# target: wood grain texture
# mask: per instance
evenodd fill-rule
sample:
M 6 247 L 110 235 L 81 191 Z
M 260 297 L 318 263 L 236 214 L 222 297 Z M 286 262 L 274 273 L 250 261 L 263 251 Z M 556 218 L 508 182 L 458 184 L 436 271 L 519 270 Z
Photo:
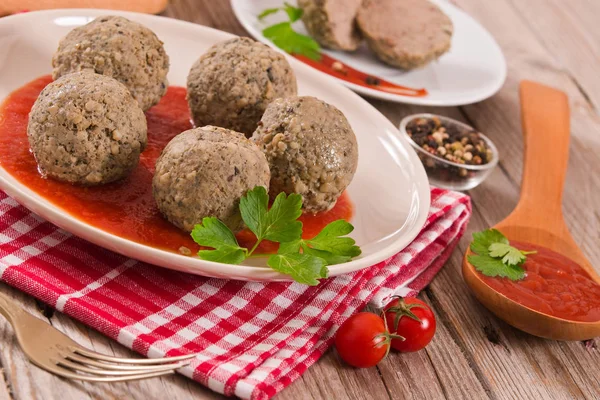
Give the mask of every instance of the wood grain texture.
M 600 110 L 600 82 L 598 78 L 598 66 L 600 62 L 600 31 L 597 27 L 597 18 L 600 13 L 600 1 L 584 1 L 580 7 L 571 7 L 561 0 L 531 0 L 525 1 L 511 0 L 512 5 L 518 10 L 524 20 L 533 27 L 533 33 L 540 42 L 565 69 L 567 73 L 578 86 L 583 95 L 593 104 L 596 110 Z M 545 12 L 541 15 L 536 14 L 542 7 Z
M 469 193 L 473 199 L 474 213 L 468 231 L 448 263 L 422 295 L 422 299 L 432 305 L 438 319 L 438 332 L 427 350 L 412 354 L 393 354 L 376 368 L 357 370 L 345 367 L 332 349 L 328 352 L 298 380 L 278 395 L 277 399 L 502 399 L 600 399 L 600 352 L 592 341 L 587 347 L 579 342 L 558 342 L 540 339 L 518 331 L 496 318 L 476 301 L 463 281 L 460 270 L 462 255 L 469 243 L 471 233 L 493 225 L 508 215 L 517 203 L 523 163 L 523 152 L 517 87 L 521 79 L 534 79 L 565 91 L 570 96 L 572 137 L 563 204 L 566 221 L 576 241 L 594 266 L 600 266 L 600 172 L 600 74 L 596 73 L 600 51 L 600 26 L 597 22 L 600 6 L 598 0 L 542 0 L 500 0 L 483 2 L 479 0 L 453 0 L 456 4 L 474 17 L 492 33 L 504 51 L 509 69 L 507 83 L 497 95 L 481 103 L 458 108 L 407 106 L 375 100 L 368 100 L 396 125 L 407 114 L 426 111 L 443 114 L 470 123 L 490 137 L 501 151 L 501 163 L 487 181 Z M 185 378 L 179 376 L 129 383 L 99 385 L 74 383 L 57 378 L 29 364 L 15 344 L 11 328 L 0 318 L 0 367 L 5 372 L 0 377 L 0 399 L 176 399 L 217 399 L 222 397 Z M 228 0 L 172 0 L 163 15 L 210 26 L 240 35 L 247 35 L 232 13 Z M 101 352 L 131 356 L 131 351 L 57 312 L 48 320 L 82 344 Z M 4 285 L 0 289 L 18 299 L 29 312 L 40 313 L 35 301 Z

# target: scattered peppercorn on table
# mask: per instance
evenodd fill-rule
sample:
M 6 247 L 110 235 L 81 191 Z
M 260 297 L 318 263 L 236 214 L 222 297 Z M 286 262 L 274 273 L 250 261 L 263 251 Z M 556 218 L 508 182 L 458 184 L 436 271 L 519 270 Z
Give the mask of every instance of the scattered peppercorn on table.
M 486 181 L 468 193 L 472 198 L 474 212 L 467 232 L 447 264 L 420 297 L 434 311 L 437 321 L 437 333 L 426 349 L 413 353 L 392 353 L 374 368 L 354 369 L 341 361 L 335 350 L 331 349 L 299 379 L 279 394 L 276 399 L 482 399 L 486 398 L 553 399 L 600 398 L 598 371 L 600 352 L 596 342 L 558 342 L 540 339 L 521 332 L 500 321 L 476 301 L 463 281 L 460 270 L 462 257 L 471 240 L 471 234 L 495 224 L 511 211 L 518 199 L 523 151 L 519 111 L 518 84 L 522 79 L 533 79 L 565 91 L 570 97 L 572 112 L 571 152 L 563 205 L 569 228 L 592 264 L 600 268 L 600 201 L 596 198 L 600 192 L 600 78 L 596 66 L 600 61 L 600 47 L 591 45 L 600 41 L 600 29 L 596 20 L 600 12 L 600 2 L 574 0 L 567 8 L 562 0 L 493 1 L 482 7 L 480 0 L 453 0 L 455 4 L 479 21 L 498 41 L 506 57 L 509 68 L 507 81 L 499 93 L 484 102 L 462 107 L 419 107 L 369 100 L 396 125 L 407 115 L 426 112 L 448 116 L 468 124 L 491 139 L 499 149 L 500 164 Z M 155 399 L 219 399 L 223 397 L 182 376 L 176 376 L 128 383 L 96 384 L 66 381 L 33 366 L 26 359 L 16 344 L 12 329 L 4 319 L 0 319 L 0 334 L 7 345 L 0 348 L 0 367 L 8 372 L 0 376 L 0 399 L 86 399 L 109 398 L 142 400 Z M 53 312 L 17 290 L 2 284 L 0 290 L 19 301 L 28 312 L 44 317 L 79 343 L 103 353 L 133 357 L 132 352 L 70 318 Z M 241 35 L 247 35 L 235 18 L 227 1 L 195 0 L 172 0 L 163 15 L 213 27 Z M 475 157 L 464 142 L 462 151 L 453 150 L 452 155 L 470 163 Z M 452 148 L 441 131 L 440 144 L 434 150 L 443 156 Z

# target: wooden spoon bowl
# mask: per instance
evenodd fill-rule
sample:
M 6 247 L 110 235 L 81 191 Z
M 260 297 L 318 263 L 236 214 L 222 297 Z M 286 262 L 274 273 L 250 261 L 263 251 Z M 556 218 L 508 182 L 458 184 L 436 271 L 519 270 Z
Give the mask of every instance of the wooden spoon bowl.
M 564 92 L 533 82 L 523 81 L 520 86 L 523 132 L 525 143 L 525 157 L 520 200 L 512 213 L 494 227 L 500 231 L 511 241 L 525 242 L 546 247 L 569 258 L 580 265 L 599 284 L 600 277 L 574 241 L 569 232 L 562 213 L 562 195 L 568 160 L 569 138 L 570 127 L 568 98 Z M 557 340 L 583 340 L 600 336 L 600 322 L 582 322 L 563 319 L 534 310 L 520 304 L 497 292 L 486 284 L 467 258 L 471 251 L 467 250 L 463 262 L 463 277 L 477 299 L 498 317 L 513 326 L 536 336 Z

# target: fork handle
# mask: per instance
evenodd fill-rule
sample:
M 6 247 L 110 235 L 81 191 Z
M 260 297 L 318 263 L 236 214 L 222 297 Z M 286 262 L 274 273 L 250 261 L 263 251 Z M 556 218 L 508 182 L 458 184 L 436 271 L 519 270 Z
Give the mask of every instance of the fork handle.
M 18 316 L 24 314 L 25 312 L 19 304 L 18 304 L 12 299 L 5 294 L 0 292 L 0 314 L 4 316 L 12 325 Z

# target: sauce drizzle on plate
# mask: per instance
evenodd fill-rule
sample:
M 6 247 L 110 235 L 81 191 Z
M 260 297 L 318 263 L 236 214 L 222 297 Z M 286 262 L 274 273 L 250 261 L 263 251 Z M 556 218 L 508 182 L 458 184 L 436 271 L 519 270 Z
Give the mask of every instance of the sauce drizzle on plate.
M 314 60 L 305 56 L 297 54 L 292 54 L 292 56 L 318 70 L 345 81 L 351 83 L 364 87 L 383 92 L 412 97 L 423 97 L 429 95 L 425 88 L 416 89 L 398 85 L 380 78 L 365 73 L 355 69 L 321 52 L 321 60 Z
M 141 156 L 139 164 L 128 178 L 114 183 L 95 187 L 81 187 L 45 178 L 39 174 L 35 160 L 29 149 L 27 134 L 28 113 L 42 89 L 53 80 L 48 76 L 43 76 L 18 89 L 9 96 L 0 107 L 0 165 L 15 178 L 30 189 L 83 222 L 120 237 L 157 248 L 177 252 L 183 246 L 195 253 L 199 248 L 187 233 L 178 229 L 161 216 L 152 196 L 152 180 L 155 162 L 165 145 L 176 135 L 192 127 L 184 88 L 171 85 L 159 104 L 146 112 L 148 127 L 148 144 Z M 328 223 L 338 219 L 350 220 L 354 209 L 349 198 L 344 192 L 332 210 L 314 215 L 304 215 L 299 218 L 304 223 L 304 238 L 313 237 Z M 241 231 L 237 236 L 241 246 L 250 247 L 255 243 L 255 236 L 249 231 Z M 277 244 L 263 240 L 256 253 L 273 252 L 277 250 Z

